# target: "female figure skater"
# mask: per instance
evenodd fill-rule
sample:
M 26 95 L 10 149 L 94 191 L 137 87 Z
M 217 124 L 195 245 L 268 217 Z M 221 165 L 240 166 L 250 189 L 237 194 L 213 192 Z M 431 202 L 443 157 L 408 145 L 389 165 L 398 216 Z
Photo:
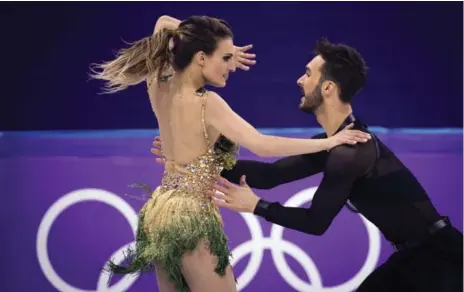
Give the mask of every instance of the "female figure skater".
M 244 62 L 234 58 L 233 36 L 229 26 L 224 20 L 203 16 L 193 16 L 181 22 L 168 17 L 160 18 L 155 27 L 154 35 L 135 42 L 131 47 L 121 50 L 115 60 L 96 66 L 93 77 L 107 81 L 106 91 L 112 93 L 147 80 L 148 94 L 152 108 L 158 121 L 163 150 L 166 161 L 164 174 L 161 182 L 139 213 L 139 226 L 136 239 L 136 248 L 127 252 L 126 265 L 118 265 L 110 261 L 109 270 L 113 273 L 124 274 L 155 271 L 160 291 L 227 292 L 237 291 L 229 259 L 230 251 L 227 245 L 227 238 L 223 231 L 221 217 L 217 208 L 206 193 L 214 181 L 214 176 L 219 174 L 223 168 L 232 168 L 238 143 L 260 156 L 282 156 L 323 151 L 344 143 L 365 142 L 370 138 L 366 133 L 347 129 L 328 139 L 295 139 L 263 135 L 234 112 L 217 93 L 203 89 L 206 83 L 216 87 L 225 87 L 230 72 L 235 71 L 237 62 L 244 66 Z

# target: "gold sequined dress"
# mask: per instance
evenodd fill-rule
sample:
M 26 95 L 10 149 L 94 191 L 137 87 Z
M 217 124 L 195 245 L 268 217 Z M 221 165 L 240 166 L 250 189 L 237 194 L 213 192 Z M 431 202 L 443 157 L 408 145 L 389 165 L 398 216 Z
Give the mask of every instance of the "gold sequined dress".
M 214 272 L 224 276 L 226 268 L 229 264 L 230 252 L 227 243 L 227 238 L 222 228 L 223 224 L 218 208 L 212 202 L 212 198 L 206 195 L 214 180 L 214 176 L 219 174 L 224 168 L 231 169 L 235 163 L 235 154 L 238 150 L 237 145 L 221 135 L 219 139 L 202 155 L 182 166 L 180 170 L 165 170 L 162 181 L 139 212 L 139 222 L 136 237 L 136 248 L 127 250 L 123 263 L 119 265 L 109 260 L 108 271 L 115 274 L 133 274 L 154 272 L 154 267 L 157 262 L 161 263 L 168 275 L 171 282 L 175 284 L 177 291 L 188 291 L 188 286 L 182 275 L 180 265 L 184 254 L 195 249 L 200 240 L 206 240 L 210 252 L 218 258 L 218 262 Z M 202 115 L 204 136 L 206 143 L 210 145 L 204 121 L 205 97 L 206 90 L 201 96 L 203 100 Z

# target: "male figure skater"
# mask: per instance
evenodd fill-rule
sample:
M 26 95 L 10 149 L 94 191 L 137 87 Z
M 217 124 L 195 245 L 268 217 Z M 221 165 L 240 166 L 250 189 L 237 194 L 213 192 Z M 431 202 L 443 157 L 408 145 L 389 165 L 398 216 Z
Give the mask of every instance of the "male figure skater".
M 353 211 L 360 213 L 378 227 L 387 240 L 393 244 L 396 252 L 361 284 L 357 291 L 409 291 L 462 291 L 463 279 L 462 233 L 453 227 L 447 218 L 438 213 L 423 188 L 414 176 L 386 145 L 373 135 L 373 139 L 366 143 L 354 145 L 341 145 L 330 151 L 282 158 L 272 163 L 240 160 L 232 170 L 223 172 L 209 194 L 217 199 L 216 204 L 236 211 L 253 213 L 275 224 L 309 234 L 322 235 L 329 227 L 333 219 L 346 204 Z M 366 126 L 354 116 L 350 101 L 360 91 L 366 81 L 367 69 L 364 60 L 354 48 L 341 44 L 333 44 L 323 39 L 317 42 L 315 57 L 307 64 L 305 74 L 296 81 L 304 93 L 299 108 L 305 112 L 313 113 L 325 132 L 313 138 L 322 138 L 333 135 L 344 128 L 347 124 L 354 123 L 354 128 L 369 132 Z M 269 202 L 256 196 L 250 188 L 268 189 L 322 172 L 323 178 L 309 208 L 284 207 L 279 202 Z M 156 155 L 158 150 L 151 149 Z

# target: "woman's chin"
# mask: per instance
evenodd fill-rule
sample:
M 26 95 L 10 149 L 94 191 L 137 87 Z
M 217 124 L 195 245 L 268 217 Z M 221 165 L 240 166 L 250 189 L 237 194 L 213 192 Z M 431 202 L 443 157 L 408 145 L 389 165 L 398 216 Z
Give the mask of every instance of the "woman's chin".
M 217 82 L 210 82 L 210 86 L 211 85 L 215 87 L 222 88 L 226 86 L 227 83 L 224 79 L 223 81 Z

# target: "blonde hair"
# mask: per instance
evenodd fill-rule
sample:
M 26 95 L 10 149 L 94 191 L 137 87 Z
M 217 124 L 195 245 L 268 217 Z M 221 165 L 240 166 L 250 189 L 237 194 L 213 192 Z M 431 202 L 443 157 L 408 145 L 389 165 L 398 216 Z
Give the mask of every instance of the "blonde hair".
M 116 59 L 100 64 L 92 64 L 90 69 L 92 73 L 90 77 L 96 79 L 107 81 L 103 89 L 104 93 L 114 93 L 125 89 L 132 85 L 136 85 L 144 81 L 150 76 L 155 74 L 158 79 L 164 72 L 170 68 L 173 60 L 173 55 L 169 48 L 169 42 L 176 34 L 175 30 L 164 28 L 154 35 L 139 40 L 133 43 L 129 43 L 130 47 L 119 50 L 116 55 Z

